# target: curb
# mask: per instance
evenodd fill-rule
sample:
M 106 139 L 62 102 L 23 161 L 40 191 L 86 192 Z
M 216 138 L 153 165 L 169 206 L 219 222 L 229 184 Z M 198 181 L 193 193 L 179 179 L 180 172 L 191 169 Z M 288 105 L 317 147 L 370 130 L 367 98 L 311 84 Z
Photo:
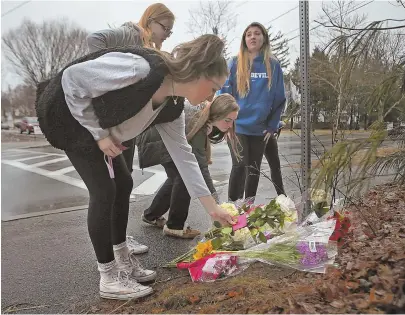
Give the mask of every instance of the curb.
M 52 210 L 47 210 L 30 213 L 11 216 L 6 216 L 6 218 L 1 217 L 1 222 L 7 222 L 14 221 L 22 219 L 28 219 L 30 218 L 43 216 L 62 213 L 84 210 L 88 209 L 88 204 L 84 204 L 86 205 L 82 205 L 70 207 L 61 208 Z M 139 199 L 141 198 L 136 199 L 134 198 L 130 198 L 130 205 L 135 202 L 140 200 Z M 142 197 L 144 196 L 140 196 L 138 197 Z
M 33 213 L 22 214 L 20 215 L 11 216 L 4 218 L 2 217 L 1 221 L 4 222 L 14 221 L 22 219 L 27 219 L 29 218 L 43 216 L 52 214 L 56 214 L 74 211 L 87 209 L 89 205 L 85 204 L 87 205 L 76 206 L 72 207 L 62 208 L 54 210 L 49 210 L 41 211 Z

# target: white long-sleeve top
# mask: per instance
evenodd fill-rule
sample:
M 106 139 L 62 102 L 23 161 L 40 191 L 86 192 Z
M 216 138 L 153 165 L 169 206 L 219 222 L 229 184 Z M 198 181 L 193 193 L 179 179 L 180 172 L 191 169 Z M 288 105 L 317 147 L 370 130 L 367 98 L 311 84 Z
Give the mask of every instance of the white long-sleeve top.
M 135 138 L 149 126 L 158 115 L 163 106 L 153 111 L 151 99 L 138 114 L 118 125 L 108 129 L 102 129 L 92 106 L 92 99 L 111 91 L 120 89 L 135 83 L 148 75 L 150 67 L 147 61 L 141 56 L 129 53 L 112 52 L 95 59 L 73 65 L 65 70 L 62 76 L 62 84 L 67 104 L 74 118 L 91 133 L 96 141 L 104 138 L 110 135 L 120 142 Z M 185 135 L 185 118 L 184 113 L 174 121 L 155 125 L 184 182 L 192 199 L 211 194 L 204 180 L 195 157 Z

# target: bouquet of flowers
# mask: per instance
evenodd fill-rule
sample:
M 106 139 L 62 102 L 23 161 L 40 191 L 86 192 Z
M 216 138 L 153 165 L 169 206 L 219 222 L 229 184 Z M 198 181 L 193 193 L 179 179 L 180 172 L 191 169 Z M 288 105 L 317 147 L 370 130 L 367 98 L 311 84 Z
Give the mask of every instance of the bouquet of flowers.
M 249 248 L 261 242 L 265 242 L 273 236 L 281 234 L 280 229 L 284 228 L 284 222 L 286 214 L 276 200 L 272 200 L 269 204 L 256 206 L 251 203 L 249 199 L 243 202 L 229 203 L 224 203 L 219 205 L 237 219 L 237 223 L 231 227 L 229 226 L 224 227 L 218 222 L 214 222 L 214 227 L 204 234 L 203 238 L 199 241 L 197 245 L 183 255 L 171 261 L 166 267 L 177 267 L 177 264 L 183 262 L 189 263 L 202 258 L 210 254 L 213 250 L 220 251 L 220 250 L 229 251 L 241 250 Z
M 180 269 L 188 269 L 193 281 L 215 281 L 238 273 L 248 267 L 251 262 L 258 261 L 270 264 L 276 264 L 300 270 L 323 273 L 327 264 L 332 264 L 337 253 L 336 242 L 330 242 L 338 217 L 332 217 L 328 219 L 324 216 L 319 217 L 319 213 L 312 213 L 302 224 L 298 225 L 297 220 L 297 211 L 294 202 L 283 194 L 264 205 L 255 205 L 249 200 L 221 204 L 220 206 L 238 219 L 234 226 L 221 226 L 218 222 L 214 222 L 214 226 L 207 232 L 203 236 L 193 248 L 186 253 L 168 263 L 165 267 L 176 267 Z M 324 194 L 318 192 L 319 198 L 312 202 L 319 205 L 325 205 Z
M 337 247 L 335 242 L 328 242 L 332 233 L 335 222 L 332 219 L 327 221 L 320 222 L 313 225 L 302 227 L 298 227 L 295 231 L 291 231 L 271 239 L 266 243 L 259 244 L 249 249 L 245 250 L 232 252 L 233 255 L 249 261 L 258 261 L 270 264 L 285 266 L 299 270 L 324 273 L 327 264 L 332 264 L 337 253 Z M 223 251 L 218 254 L 232 254 Z
M 320 218 L 317 213 L 313 212 L 309 215 L 301 225 L 302 226 L 312 225 L 312 224 L 325 221 L 326 220 L 335 220 L 336 224 L 335 225 L 334 230 L 330 237 L 329 241 L 336 241 L 338 246 L 343 245 L 344 238 L 349 231 L 351 224 L 349 217 L 349 212 L 343 210 L 343 199 L 336 199 L 333 203 L 331 209 L 322 216 Z

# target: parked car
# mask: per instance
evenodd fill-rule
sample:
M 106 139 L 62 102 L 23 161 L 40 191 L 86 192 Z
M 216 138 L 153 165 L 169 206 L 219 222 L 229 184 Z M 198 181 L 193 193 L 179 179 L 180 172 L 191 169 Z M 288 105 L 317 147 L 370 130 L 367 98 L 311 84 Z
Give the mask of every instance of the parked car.
M 1 121 L 1 130 L 9 130 L 10 128 L 9 124 L 6 122 Z
M 24 117 L 21 121 L 19 127 L 21 135 L 23 132 L 27 132 L 29 134 L 34 133 L 34 127 L 35 127 L 39 126 L 38 119 L 37 117 Z
M 20 128 L 21 120 L 15 120 L 14 125 L 15 128 L 19 129 Z

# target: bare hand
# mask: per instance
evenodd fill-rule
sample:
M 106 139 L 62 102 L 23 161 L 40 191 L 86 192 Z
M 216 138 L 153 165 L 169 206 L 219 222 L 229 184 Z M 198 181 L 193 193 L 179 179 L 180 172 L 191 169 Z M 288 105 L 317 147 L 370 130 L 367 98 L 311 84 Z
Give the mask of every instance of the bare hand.
M 233 225 L 237 223 L 237 220 L 232 217 L 226 210 L 217 205 L 216 206 L 212 211 L 208 211 L 209 215 L 211 216 L 214 221 L 218 221 L 219 222 L 223 225 Z
M 264 141 L 267 146 L 268 141 L 272 135 L 271 133 L 266 130 L 264 130 L 263 133 L 265 135 L 264 137 Z
M 98 141 L 97 142 L 98 145 L 101 151 L 103 151 L 104 154 L 113 158 L 117 156 L 122 153 L 121 149 L 116 145 L 112 137 L 110 136 L 107 137 Z

